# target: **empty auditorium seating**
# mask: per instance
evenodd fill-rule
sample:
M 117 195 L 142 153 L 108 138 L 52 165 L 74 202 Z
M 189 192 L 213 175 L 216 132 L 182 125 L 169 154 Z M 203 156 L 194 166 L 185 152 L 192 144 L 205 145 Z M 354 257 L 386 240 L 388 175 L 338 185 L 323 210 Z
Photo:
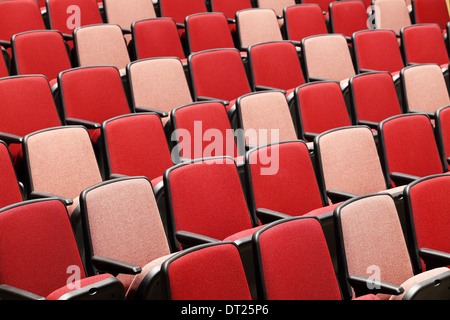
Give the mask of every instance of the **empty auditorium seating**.
M 408 7 L 405 0 L 373 0 L 373 10 L 375 25 L 375 29 L 390 29 L 394 31 L 397 37 L 401 36 L 400 35 L 401 28 L 412 24 L 410 15 Z
M 0 245 L 1 259 L 1 275 L 0 296 L 6 300 L 15 299 L 36 300 L 67 300 L 71 299 L 78 300 L 116 300 L 124 298 L 124 286 L 110 274 L 87 276 L 81 257 L 77 247 L 65 206 L 62 202 L 56 199 L 43 199 L 23 202 L 2 208 L 0 212 L 0 228 L 2 236 L 2 241 Z
M 252 8 L 252 0 L 236 0 L 232 1 L 226 0 L 210 0 L 211 12 L 220 12 L 225 14 L 229 22 L 229 27 L 234 37 L 236 31 L 235 16 L 237 11 L 244 9 Z
M 285 7 L 283 12 L 284 28 L 287 39 L 296 43 L 300 43 L 305 38 L 313 35 L 324 34 L 328 33 L 327 23 L 319 4 L 313 3 L 308 4 L 298 4 L 291 6 Z
M 350 43 L 351 41 L 351 37 L 354 32 L 362 30 L 368 29 L 368 16 L 366 8 L 367 8 L 363 1 L 357 0 L 346 0 L 342 1 L 337 1 L 330 3 L 329 10 L 329 23 L 331 32 L 336 33 L 340 33 L 344 35 Z
M 335 219 L 337 226 L 337 239 L 340 249 L 339 261 L 343 267 L 342 280 L 344 296 L 351 297 L 371 292 L 376 294 L 382 300 L 397 300 L 401 299 L 412 300 L 421 295 L 420 290 L 428 290 L 435 291 L 435 286 L 428 287 L 427 281 L 434 283 L 442 281 L 445 283 L 450 274 L 449 269 L 445 267 L 437 268 L 420 273 L 416 272 L 412 267 L 416 262 L 411 260 L 394 201 L 390 195 L 385 194 L 362 196 L 346 202 L 335 210 Z M 448 288 L 440 297 L 448 300 Z M 353 285 L 353 294 L 349 285 Z M 377 245 L 373 247 L 375 241 Z M 377 285 L 367 285 L 371 283 Z

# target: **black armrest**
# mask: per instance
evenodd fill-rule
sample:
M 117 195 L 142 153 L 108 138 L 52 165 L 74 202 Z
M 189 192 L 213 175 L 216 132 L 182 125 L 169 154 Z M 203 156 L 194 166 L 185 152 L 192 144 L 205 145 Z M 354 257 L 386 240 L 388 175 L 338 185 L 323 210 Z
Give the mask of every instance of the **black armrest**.
M 118 178 L 127 177 L 127 175 L 120 174 L 114 173 L 113 173 L 109 175 L 108 180 L 116 179 Z
M 69 41 L 73 40 L 73 35 L 69 34 L 62 34 L 64 40 Z
M 450 157 L 447 158 L 447 163 L 450 164 Z
M 0 45 L 4 47 L 5 48 L 10 48 L 11 46 L 11 42 L 9 41 L 4 40 L 0 40 Z
M 95 268 L 101 272 L 106 272 L 116 276 L 119 274 L 123 274 L 134 275 L 138 274 L 142 271 L 141 267 L 128 263 L 110 258 L 102 256 L 91 256 L 91 262 Z
M 73 199 L 68 198 L 58 195 L 53 194 L 51 193 L 39 191 L 31 191 L 29 195 L 30 199 L 49 198 L 57 198 L 64 202 L 66 206 L 67 205 L 68 206 L 73 204 Z
M 84 126 L 88 129 L 97 129 L 101 127 L 101 124 L 87 120 L 72 118 L 67 118 L 64 122 L 68 125 L 80 125 Z
M 301 41 L 291 40 L 287 40 L 293 43 L 294 45 L 298 47 L 301 46 Z
M 212 243 L 219 242 L 220 240 L 209 237 L 199 234 L 187 231 L 177 231 L 175 235 L 177 239 L 180 243 L 183 248 L 184 249 L 195 246 L 196 245 L 208 243 Z
M 318 134 L 316 133 L 308 132 L 304 132 L 304 137 L 307 141 L 311 141 L 311 143 Z
M 139 106 L 135 106 L 135 111 L 138 112 L 152 112 L 156 113 L 161 117 L 168 117 L 169 113 L 164 111 L 158 110 L 156 109 Z
M 176 23 L 177 28 L 180 29 L 184 29 L 185 27 L 185 25 L 181 23 Z
M 376 122 L 365 120 L 358 120 L 358 124 L 361 125 L 366 125 L 370 127 L 371 128 L 376 129 L 378 125 L 378 123 Z
M 309 81 L 313 82 L 318 81 L 329 81 L 332 79 L 323 78 L 313 77 L 309 77 Z
M 256 85 L 255 88 L 256 91 L 265 91 L 274 90 L 283 92 L 284 95 L 285 93 L 286 95 L 287 91 L 282 89 L 266 86 L 260 85 Z
M 229 24 L 233 24 L 236 23 L 236 20 L 234 19 L 227 18 L 227 20 Z
M 360 74 L 361 73 L 376 72 L 377 72 L 377 70 L 367 69 L 359 69 Z
M 423 111 L 417 110 L 409 110 L 410 113 L 420 113 L 428 115 L 431 118 L 429 119 L 434 119 L 435 117 L 435 113 Z
M 382 294 L 397 295 L 404 293 L 404 288 L 400 286 L 378 280 L 374 281 L 374 279 L 368 277 L 357 275 L 349 275 L 348 279 L 348 283 L 351 285 L 355 292 L 356 296 L 359 296 L 371 293 L 371 294 L 384 293 Z
M 402 173 L 397 172 L 393 172 L 389 174 L 391 178 L 394 182 L 396 186 L 406 185 L 416 180 L 421 177 L 413 175 Z
M 9 285 L 3 284 L 1 285 L 0 286 L 0 300 L 45 300 L 45 298 L 41 296 L 22 289 L 17 288 Z
M 265 224 L 278 220 L 286 218 L 291 218 L 292 216 L 283 213 L 268 209 L 264 208 L 260 208 L 256 209 L 256 214 L 257 218 L 261 221 L 261 224 Z
M 131 30 L 132 29 L 122 28 L 122 32 L 124 35 L 127 34 L 131 34 L 132 33 Z
M 424 261 L 427 267 L 427 269 L 432 269 L 437 267 L 441 267 L 450 265 L 450 253 L 440 251 L 432 249 L 426 248 L 423 248 L 419 249 L 419 255 Z
M 197 96 L 196 99 L 198 101 L 219 101 L 223 103 L 225 104 L 223 105 L 229 105 L 229 101 L 221 99 L 211 97 L 201 96 Z
M 13 134 L 2 132 L 0 132 L 0 140 L 2 140 L 7 144 L 15 143 L 19 144 L 22 143 L 24 137 Z
M 332 203 L 338 203 L 355 197 L 359 195 L 343 191 L 338 190 L 334 190 L 330 189 L 331 190 L 326 190 L 327 196 L 331 199 Z

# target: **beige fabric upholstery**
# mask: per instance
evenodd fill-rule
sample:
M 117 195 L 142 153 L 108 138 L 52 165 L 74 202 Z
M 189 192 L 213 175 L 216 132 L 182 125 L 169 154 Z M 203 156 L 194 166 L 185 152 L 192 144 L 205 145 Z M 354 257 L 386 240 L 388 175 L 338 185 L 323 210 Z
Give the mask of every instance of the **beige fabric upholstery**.
M 411 25 L 411 21 L 410 17 L 407 3 L 403 0 L 375 0 L 374 2 L 376 19 L 374 20 L 377 22 L 376 29 L 393 29 L 395 33 L 399 34 L 402 27 L 409 25 Z
M 282 34 L 277 19 L 275 11 L 273 9 L 263 8 L 254 8 L 252 9 L 246 9 L 238 12 L 237 23 L 239 26 L 239 34 L 241 47 L 247 47 L 253 44 L 266 41 L 279 40 L 283 40 Z

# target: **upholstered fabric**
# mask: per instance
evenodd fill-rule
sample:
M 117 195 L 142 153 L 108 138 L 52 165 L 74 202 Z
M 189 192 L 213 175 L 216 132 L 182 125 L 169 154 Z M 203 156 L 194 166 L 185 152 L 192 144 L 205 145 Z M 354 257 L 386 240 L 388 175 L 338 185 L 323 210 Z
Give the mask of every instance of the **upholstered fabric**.
M 102 181 L 97 162 L 87 130 L 81 127 L 61 127 L 44 131 L 28 136 L 25 148 L 27 151 L 32 184 L 33 190 L 47 192 L 73 199 L 79 196 L 82 190 Z
M 137 58 L 142 59 L 154 57 L 176 57 L 185 62 L 187 62 L 179 36 L 178 30 L 174 19 L 169 17 L 164 18 L 148 19 L 133 22 L 132 28 L 134 44 Z
M 297 219 L 274 225 L 260 233 L 258 244 L 267 299 L 272 300 L 341 300 L 341 294 L 325 238 L 319 221 L 315 219 Z
M 297 137 L 292 119 L 289 111 L 289 107 L 285 95 L 280 91 L 270 91 L 266 92 L 262 91 L 241 97 L 239 104 L 239 108 L 242 120 L 242 125 L 244 132 L 247 145 L 255 146 L 264 145 L 270 143 L 286 140 L 295 140 Z
M 46 300 L 56 300 L 61 298 L 66 294 L 74 291 L 88 286 L 108 279 L 114 277 L 110 274 L 104 273 L 105 274 L 101 274 L 81 279 L 78 283 L 77 281 L 77 286 L 68 286 L 66 285 L 52 292 L 47 296 L 46 295 Z
M 170 288 L 171 299 L 178 300 L 251 300 L 251 296 L 244 270 L 237 247 L 227 243 L 226 244 L 216 245 L 192 251 L 179 257 L 170 263 L 168 267 L 168 277 Z
M 228 19 L 235 20 L 235 15 L 237 11 L 245 9 L 252 8 L 251 0 L 237 0 L 233 1 L 225 0 L 211 0 L 211 7 L 213 12 L 220 12 L 225 14 Z M 235 22 L 229 22 L 229 28 L 233 35 L 236 31 L 236 26 Z
M 326 22 L 322 10 L 319 5 L 315 3 L 306 4 L 290 6 L 285 8 L 284 17 L 287 36 L 289 40 L 299 41 L 309 36 L 328 33 Z
M 351 55 L 345 37 L 341 34 L 331 34 L 327 35 L 318 35 L 309 37 L 303 40 L 303 50 L 305 65 L 308 73 L 308 77 L 326 79 L 340 81 L 345 80 L 355 75 L 355 72 Z
M 162 176 L 165 170 L 173 165 L 169 149 L 160 118 L 155 114 L 132 114 L 111 119 L 106 122 L 103 127 L 103 132 L 106 138 L 107 154 L 109 165 L 108 172 L 114 174 L 119 174 L 131 176 L 142 175 L 152 180 Z
M 330 15 L 330 22 L 332 29 L 334 33 L 340 33 L 347 37 L 351 37 L 354 32 L 366 29 L 368 29 L 368 17 L 367 13 L 366 6 L 362 1 L 344 1 L 342 2 L 335 2 L 331 4 Z
M 448 9 L 445 1 L 437 0 L 414 0 L 414 16 L 416 24 L 429 23 L 437 23 L 444 32 L 446 30 L 446 26 L 449 21 Z
M 156 16 L 155 9 L 152 2 L 147 0 L 105 0 L 104 4 L 106 16 L 108 23 L 118 24 L 120 26 L 124 29 L 130 30 L 131 26 L 134 21 L 138 21 L 144 19 L 155 18 Z
M 0 165 L 1 179 L 2 183 L 0 185 L 0 209 L 6 206 L 14 203 L 21 202 L 23 199 L 17 178 L 13 165 L 11 155 L 6 144 L 0 142 Z
M 297 106 L 300 112 L 301 118 L 302 131 L 316 134 L 324 132 L 331 129 L 350 125 L 351 123 L 342 91 L 338 82 L 315 82 L 299 87 L 296 92 L 297 100 Z
M 437 110 L 450 104 L 450 98 L 445 79 L 441 69 L 437 64 L 428 64 L 426 65 L 416 65 L 403 69 L 402 82 L 404 86 L 405 97 L 409 111 L 421 111 L 434 113 Z
M 170 253 L 169 247 L 151 185 L 147 179 L 130 179 L 104 184 L 86 193 L 85 201 L 93 250 L 93 255 L 103 256 L 130 263 L 142 267 L 153 260 Z M 134 276 L 120 275 L 118 277 L 127 289 L 134 277 Z
M 30 203 L 24 202 L 17 206 L 5 209 L 0 214 L 0 230 L 2 237 L 0 244 L 0 275 L 1 283 L 17 287 L 45 297 L 58 288 L 65 286 L 74 272 L 82 279 L 85 275 L 82 263 L 64 204 L 56 199 Z M 68 266 L 75 268 L 68 273 Z
M 369 277 L 393 284 L 400 285 L 413 276 L 411 263 L 402 229 L 397 213 L 395 204 L 392 198 L 386 195 L 377 195 L 363 198 L 346 205 L 341 209 L 340 218 L 342 229 L 342 234 L 346 260 L 349 274 L 360 275 Z M 390 298 L 384 295 L 379 297 L 383 299 Z
M 292 42 L 269 42 L 257 44 L 250 47 L 249 52 L 249 65 L 253 79 L 253 83 L 256 87 L 258 85 L 287 90 L 292 90 L 298 86 L 305 83 L 304 77 L 297 51 Z
M 159 110 L 169 112 L 176 107 L 193 102 L 188 83 L 185 75 L 182 63 L 178 58 L 170 57 L 165 58 L 143 59 L 129 65 L 128 74 L 130 81 L 131 92 L 135 106 Z M 164 117 L 162 120 L 164 124 L 168 121 L 169 117 Z
M 363 120 L 377 122 L 377 123 L 392 116 L 397 115 L 402 113 L 402 111 L 392 76 L 389 73 L 381 72 L 375 73 L 367 73 L 355 76 L 350 82 L 350 92 L 354 102 L 354 110 L 358 120 Z
M 416 63 L 436 63 L 443 67 L 447 68 L 450 62 L 442 30 L 437 24 L 416 25 L 405 27 L 402 31 L 402 42 L 407 64 Z M 449 19 L 448 14 L 446 14 L 448 21 Z
M 275 11 L 269 8 L 252 8 L 239 11 L 236 16 L 237 31 L 239 32 L 240 47 L 245 48 L 253 44 L 266 41 L 279 40 L 283 40 L 283 37 L 279 25 Z
M 411 20 L 408 8 L 405 0 L 374 0 L 373 5 L 378 8 L 375 13 L 376 29 L 392 29 L 395 33 L 399 34 L 402 27 L 406 26 L 411 25 Z
M 207 8 L 204 0 L 193 0 L 189 1 L 181 0 L 163 0 L 159 1 L 160 8 L 162 17 L 170 17 L 174 18 L 177 23 L 185 24 L 185 17 L 191 14 L 202 12 L 207 12 Z
M 450 108 L 446 107 L 441 107 L 443 108 L 438 109 L 438 115 L 435 121 L 436 121 L 436 128 L 440 128 L 436 132 L 438 140 L 442 143 L 443 151 L 445 158 L 446 158 L 450 157 L 450 127 L 449 129 L 450 120 L 449 115 L 450 117 Z
M 387 71 L 391 73 L 398 72 L 404 67 L 403 61 L 397 38 L 393 30 L 375 30 L 372 29 L 358 32 L 353 35 L 353 46 L 358 68 L 360 69 L 380 71 Z
M 322 172 L 326 189 L 345 191 L 355 194 L 360 195 L 378 192 L 386 189 L 386 184 L 376 146 L 371 130 L 366 127 L 347 127 L 347 128 L 331 131 L 321 136 L 316 147 L 319 151 Z

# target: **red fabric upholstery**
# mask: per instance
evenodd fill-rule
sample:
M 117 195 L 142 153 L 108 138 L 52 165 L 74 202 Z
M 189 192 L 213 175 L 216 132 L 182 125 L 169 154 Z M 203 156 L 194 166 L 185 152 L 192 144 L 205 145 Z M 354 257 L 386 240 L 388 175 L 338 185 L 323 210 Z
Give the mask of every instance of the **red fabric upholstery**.
M 437 137 L 440 142 L 442 146 L 445 159 L 447 159 L 450 155 L 450 108 L 444 107 L 437 111 L 436 124 L 437 133 Z
M 258 243 L 266 293 L 269 300 L 338 300 L 342 299 L 325 238 L 319 221 L 312 218 L 291 220 L 287 222 L 276 224 L 260 233 Z
M 407 64 L 414 63 L 436 63 L 444 67 L 448 67 L 450 60 L 447 51 L 446 46 L 441 28 L 436 24 L 431 24 L 429 25 L 416 25 L 405 27 L 402 31 L 402 42 Z
M 45 297 L 58 288 L 63 287 L 74 273 L 68 273 L 67 267 L 72 266 L 76 267 L 81 280 L 85 276 L 83 266 L 75 241 L 67 212 L 63 203 L 56 200 L 29 202 L 24 202 L 17 206 L 5 208 L 0 214 L 0 231 L 2 238 L 0 245 L 0 282 L 6 284 L 26 290 Z
M 319 5 L 315 3 L 308 4 L 294 5 L 285 8 L 284 17 L 286 25 L 287 38 L 290 40 L 300 41 L 309 36 L 328 33 L 326 22 L 322 10 Z
M 170 206 L 173 214 L 176 230 L 189 231 L 221 240 L 233 234 L 253 227 L 241 186 L 236 166 L 232 160 L 215 159 L 210 161 L 201 161 L 176 167 L 165 177 L 164 182 L 166 188 L 171 188 L 164 193 L 170 197 Z
M 306 4 L 308 3 L 319 4 L 321 8 L 324 13 L 324 17 L 327 18 L 328 18 L 329 12 L 329 4 L 335 1 L 333 0 L 302 0 L 302 3 Z
M 377 123 L 392 116 L 400 114 L 402 112 L 395 86 L 392 76 L 388 73 L 380 72 L 375 73 L 366 73 L 355 76 L 350 81 L 350 93 L 354 100 L 354 104 L 353 106 L 358 120 L 363 120 L 377 122 Z
M 56 290 L 49 294 L 46 298 L 48 300 L 56 300 L 60 298 L 65 294 L 72 292 L 78 289 L 79 288 L 87 287 L 88 286 L 113 277 L 112 275 L 105 273 L 106 274 L 102 274 L 85 278 L 81 279 L 77 284 L 77 286 L 70 287 L 66 285 Z
M 211 7 L 213 12 L 221 12 L 225 14 L 228 19 L 235 19 L 235 15 L 237 11 L 245 9 L 252 8 L 251 0 L 236 0 L 232 1 L 226 0 L 211 0 Z M 235 33 L 236 29 L 235 23 L 229 23 L 229 28 L 232 33 Z
M 444 252 L 450 252 L 450 231 L 449 233 L 450 217 L 449 213 L 450 206 L 447 200 L 447 196 L 450 185 L 450 176 L 446 174 L 427 179 L 423 179 L 410 187 L 407 198 L 410 202 L 411 206 L 411 211 L 418 248 L 427 248 L 437 250 Z M 423 265 L 424 270 L 427 268 Z
M 335 128 L 351 125 L 347 109 L 339 82 L 328 81 L 306 84 L 297 88 L 297 93 L 298 105 L 301 114 L 302 128 L 304 132 L 319 133 Z
M 23 199 L 19 186 L 16 174 L 13 167 L 11 155 L 8 148 L 6 144 L 0 141 L 0 170 L 1 174 L 0 195 L 1 193 L 0 202 L 0 208 L 22 201 Z
M 204 0 L 193 0 L 189 1 L 181 0 L 160 0 L 159 3 L 161 15 L 163 17 L 170 17 L 174 19 L 178 23 L 185 24 L 185 17 L 192 14 L 203 12 L 207 12 L 206 4 L 205 4 Z
M 2 57 L 0 61 L 0 77 L 5 77 L 9 76 L 9 71 L 7 63 L 6 65 L 5 57 Z M 8 54 L 6 50 L 2 47 L 1 49 L 1 53 L 4 55 L 6 55 Z
M 194 250 L 182 255 L 170 262 L 168 266 L 168 276 L 170 288 L 171 299 L 176 300 L 250 300 L 251 296 L 240 257 L 239 252 L 235 246 L 229 243 L 224 243 Z
M 334 33 L 340 33 L 347 37 L 351 37 L 354 32 L 362 30 L 368 29 L 367 21 L 368 17 L 366 10 L 366 5 L 361 1 L 339 1 L 331 4 L 330 15 L 330 22 L 332 29 Z
M 134 22 L 132 26 L 133 38 L 135 42 L 136 53 L 138 59 L 142 59 L 154 57 L 159 57 L 174 56 L 179 58 L 186 63 L 186 58 L 184 53 L 175 21 L 169 17 L 165 18 L 153 18 Z
M 423 177 L 428 175 L 442 173 L 443 171 L 442 164 L 435 140 L 432 124 L 427 116 L 422 114 L 409 114 L 407 115 L 398 116 L 383 121 L 381 132 L 383 137 L 384 151 L 386 155 L 388 170 L 390 172 L 399 172 Z
M 196 53 L 191 55 L 189 62 L 194 87 L 195 95 L 221 99 L 229 101 L 233 100 L 251 91 L 240 53 L 237 49 L 215 49 Z M 233 106 L 230 102 L 228 109 Z
M 103 127 L 103 133 L 105 136 L 109 162 L 109 173 L 133 176 L 145 176 L 152 180 L 161 176 L 167 168 L 173 165 L 160 118 L 155 114 L 132 114 L 125 116 L 121 116 L 108 120 Z
M 296 49 L 292 42 L 269 42 L 252 45 L 249 49 L 249 66 L 252 72 L 253 80 L 255 86 L 261 85 L 285 90 L 289 90 L 305 83 L 301 66 Z
M 413 9 L 415 20 L 417 24 L 424 23 L 437 23 L 441 28 L 444 32 L 446 30 L 446 26 L 449 21 L 449 16 L 446 1 L 440 0 L 414 0 L 414 5 Z
M 357 63 L 359 70 L 364 69 L 380 71 L 387 71 L 392 73 L 400 71 L 404 66 L 401 53 L 395 32 L 392 30 L 377 30 L 372 29 L 368 30 L 360 31 L 353 35 L 353 46 Z

